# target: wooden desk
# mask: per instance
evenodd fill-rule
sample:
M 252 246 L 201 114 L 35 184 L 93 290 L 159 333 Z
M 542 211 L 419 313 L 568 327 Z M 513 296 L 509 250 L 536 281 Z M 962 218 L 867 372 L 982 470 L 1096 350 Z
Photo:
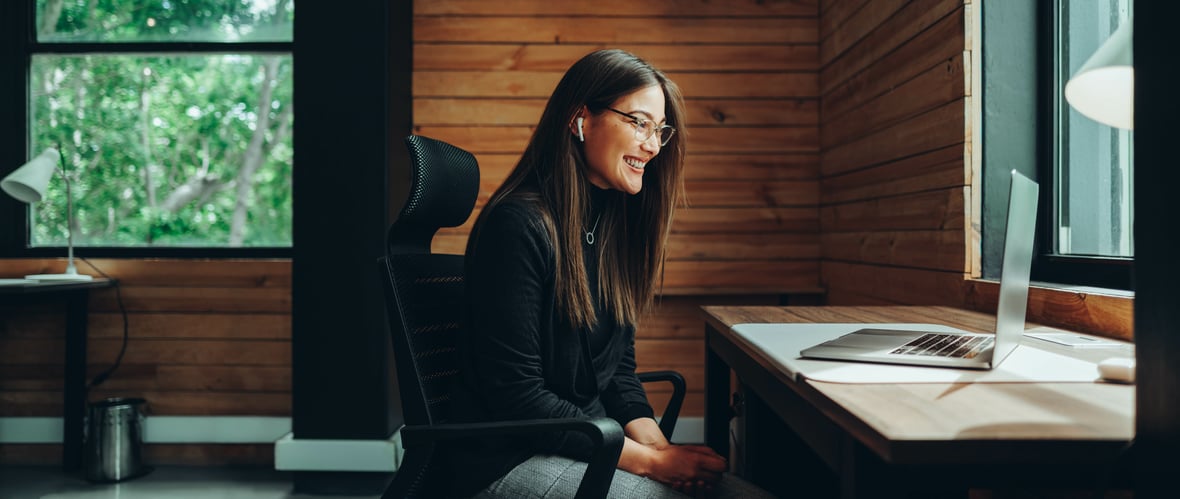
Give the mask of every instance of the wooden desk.
M 1041 487 L 1110 487 L 1113 468 L 1122 462 L 1134 433 L 1134 386 L 1100 383 L 984 383 L 844 384 L 792 379 L 758 349 L 731 331 L 731 326 L 742 323 L 939 323 L 973 331 L 991 331 L 994 316 L 946 307 L 703 307 L 706 323 L 706 443 L 724 455 L 730 450 L 731 370 L 737 375 L 744 398 L 745 448 L 730 460 L 743 462 L 746 477 L 784 495 L 803 497 L 904 497 L 912 491 L 947 491 L 964 498 L 968 488 Z M 1113 355 L 1110 349 L 1088 350 L 1060 347 L 1059 351 L 1099 360 Z
M 75 282 L 48 282 L 0 286 L 0 298 L 6 303 L 20 303 L 52 301 L 63 301 L 66 305 L 66 328 L 64 360 L 63 417 L 62 467 L 64 471 L 75 471 L 81 468 L 84 417 L 86 409 L 87 330 L 89 290 L 115 286 L 115 281 L 104 278 L 96 278 L 91 281 Z

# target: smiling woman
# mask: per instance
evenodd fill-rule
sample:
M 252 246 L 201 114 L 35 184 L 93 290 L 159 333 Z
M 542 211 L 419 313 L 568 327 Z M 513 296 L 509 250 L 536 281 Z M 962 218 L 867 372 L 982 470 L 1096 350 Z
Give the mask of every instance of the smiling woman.
M 685 107 L 678 86 L 641 58 L 620 50 L 599 50 L 585 56 L 569 68 L 553 92 L 522 158 L 481 212 L 469 240 L 466 255 L 466 299 L 459 373 L 450 393 L 452 422 L 480 422 L 519 419 L 613 417 L 626 436 L 609 497 L 668 497 L 715 490 L 723 497 L 761 497 L 762 491 L 725 473 L 727 462 L 707 446 L 671 444 L 656 423 L 643 386 L 636 375 L 635 330 L 639 318 L 653 303 L 674 209 L 681 201 L 685 135 L 673 132 L 684 125 Z M 527 439 L 480 438 L 454 443 L 443 449 L 451 494 L 484 497 L 522 497 L 539 488 L 559 497 L 572 497 L 593 447 L 585 435 L 570 433 Z
M 592 112 L 588 107 L 583 109 L 575 120 L 579 125 L 579 140 L 584 143 L 584 150 L 589 168 L 588 179 L 594 186 L 603 189 L 613 189 L 632 194 L 639 193 L 643 185 L 643 175 L 646 164 L 659 153 L 661 146 L 666 145 L 662 135 L 655 136 L 657 115 L 663 119 L 665 98 L 663 90 L 658 86 L 651 86 L 632 93 L 619 99 L 615 104 L 631 111 L 624 112 L 608 107 Z M 675 130 L 666 124 L 662 130 Z M 636 114 L 646 116 L 651 119 L 637 118 Z M 608 114 L 604 111 L 610 111 L 615 114 Z

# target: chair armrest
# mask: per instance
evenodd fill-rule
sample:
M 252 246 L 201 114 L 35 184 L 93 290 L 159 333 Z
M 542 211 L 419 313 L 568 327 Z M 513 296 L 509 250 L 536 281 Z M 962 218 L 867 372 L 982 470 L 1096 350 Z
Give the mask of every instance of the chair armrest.
M 575 431 L 588 435 L 595 447 L 575 497 L 577 499 L 606 498 L 623 447 L 624 433 L 619 423 L 608 417 L 584 419 L 541 419 L 454 424 L 437 424 L 426 426 L 404 426 L 401 430 L 402 445 L 406 448 L 432 444 L 436 441 L 470 437 L 496 435 L 516 435 L 560 431 Z
M 673 393 L 660 419 L 659 426 L 666 439 L 671 440 L 686 393 L 686 383 L 682 375 L 675 371 L 651 371 L 636 374 L 642 383 L 662 381 L 670 382 L 673 386 Z

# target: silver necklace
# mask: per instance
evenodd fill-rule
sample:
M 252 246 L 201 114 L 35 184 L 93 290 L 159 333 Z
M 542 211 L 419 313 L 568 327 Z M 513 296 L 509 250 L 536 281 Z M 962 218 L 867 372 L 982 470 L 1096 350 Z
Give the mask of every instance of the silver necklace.
M 595 232 L 602 215 L 601 216 L 601 212 L 596 219 L 593 227 L 589 231 L 585 231 L 585 240 L 588 245 L 593 245 L 595 241 Z

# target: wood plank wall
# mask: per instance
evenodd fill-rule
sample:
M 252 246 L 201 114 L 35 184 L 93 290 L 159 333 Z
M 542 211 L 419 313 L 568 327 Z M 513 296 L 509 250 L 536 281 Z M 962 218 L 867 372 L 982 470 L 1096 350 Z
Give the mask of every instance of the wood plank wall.
M 291 274 L 289 261 L 159 260 L 90 259 L 97 268 L 120 281 L 120 291 L 109 289 L 91 292 L 88 328 L 88 378 L 108 368 L 120 353 L 124 325 L 119 299 L 128 313 L 128 346 L 120 367 L 106 382 L 90 392 L 90 400 L 119 396 L 146 398 L 153 415 L 226 415 L 289 416 L 291 400 Z M 0 303 L 0 417 L 60 417 L 64 346 L 64 304 L 48 302 L 26 306 Z M 145 461 L 154 464 L 273 463 L 273 445 L 152 445 L 145 446 Z M 51 463 L 60 461 L 60 445 L 8 445 L 0 445 L 0 463 Z M 62 271 L 62 260 L 0 260 L 0 276 Z M 79 272 L 100 275 L 90 264 L 78 261 Z
M 820 124 L 821 170 L 820 207 L 824 280 L 830 304 L 962 304 L 964 276 L 972 270 L 966 252 L 971 228 L 964 222 L 969 210 L 970 180 L 965 154 L 967 90 L 964 56 L 966 10 L 961 0 L 825 0 L 820 3 Z
M 557 2 L 549 0 L 417 0 L 414 6 L 414 132 L 446 141 L 475 153 L 483 174 L 476 213 L 518 160 L 551 92 L 565 70 L 580 57 L 598 48 L 624 48 L 658 66 L 681 86 L 687 102 L 690 136 L 686 175 L 689 206 L 678 213 L 671 237 L 662 305 L 641 323 L 636 344 L 640 370 L 677 369 L 686 376 L 690 389 L 683 416 L 703 415 L 703 327 L 698 307 L 703 304 L 738 303 L 777 303 L 779 294 L 798 290 L 815 291 L 819 281 L 818 145 L 818 10 L 814 1 L 688 0 Z M 439 232 L 434 250 L 462 254 L 474 215 L 463 227 Z M 666 387 L 648 387 L 657 412 L 667 396 Z

